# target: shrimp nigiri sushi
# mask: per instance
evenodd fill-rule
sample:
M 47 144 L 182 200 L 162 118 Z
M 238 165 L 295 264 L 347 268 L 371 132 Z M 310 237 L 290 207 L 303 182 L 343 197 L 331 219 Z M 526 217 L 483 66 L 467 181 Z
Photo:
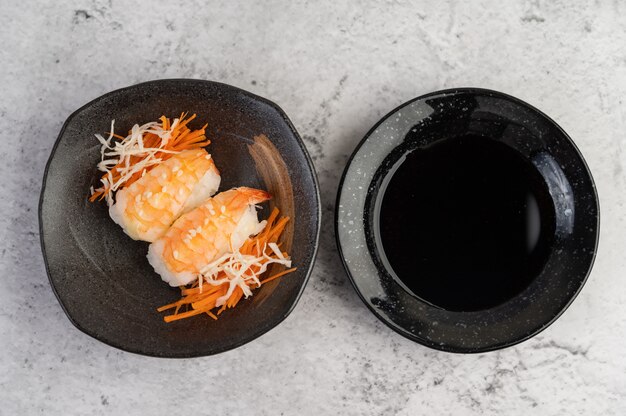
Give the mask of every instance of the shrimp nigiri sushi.
M 201 205 L 177 219 L 165 234 L 150 245 L 147 256 L 150 263 L 163 280 L 173 286 L 185 285 L 196 279 L 201 269 L 225 254 L 237 251 L 250 236 L 258 234 L 266 225 L 265 221 L 259 222 L 255 205 L 270 199 L 270 195 L 264 191 L 245 187 L 241 187 L 222 192 L 207 200 Z
M 220 175 L 210 155 L 203 149 L 185 150 L 171 157 L 144 174 L 145 175 L 128 186 L 121 189 L 115 194 L 115 203 L 109 207 L 109 213 L 112 219 L 123 228 L 124 232 L 134 239 L 152 242 L 164 235 L 172 223 L 182 214 L 195 208 L 209 197 L 216 193 L 220 183 Z

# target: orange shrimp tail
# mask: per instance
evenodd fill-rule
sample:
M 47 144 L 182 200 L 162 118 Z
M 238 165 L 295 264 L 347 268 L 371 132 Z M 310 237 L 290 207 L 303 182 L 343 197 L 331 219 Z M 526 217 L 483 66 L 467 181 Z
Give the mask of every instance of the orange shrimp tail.
M 255 205 L 269 200 L 272 196 L 266 191 L 253 188 L 245 187 L 240 187 L 236 189 L 242 197 L 247 199 L 247 204 Z

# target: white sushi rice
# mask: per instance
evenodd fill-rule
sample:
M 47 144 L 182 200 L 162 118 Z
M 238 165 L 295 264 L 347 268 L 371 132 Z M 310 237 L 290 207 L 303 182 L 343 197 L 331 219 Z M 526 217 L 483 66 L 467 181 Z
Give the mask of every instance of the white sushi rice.
M 265 220 L 260 222 L 258 220 L 257 212 L 255 206 L 249 205 L 234 230 L 230 237 L 231 243 L 231 251 L 233 252 L 238 250 L 251 235 L 255 235 L 259 233 L 264 229 L 267 222 Z
M 135 240 L 145 239 L 147 241 L 153 241 L 160 236 L 157 235 L 154 236 L 150 235 L 150 229 L 146 235 L 140 235 L 136 227 L 130 227 L 124 214 L 126 210 L 128 202 L 128 194 L 127 189 L 121 189 L 116 194 L 115 203 L 109 207 L 109 214 L 113 221 L 121 227 L 125 233 Z
M 161 276 L 162 280 L 166 282 L 171 286 L 174 287 L 188 284 L 198 277 L 192 272 L 185 272 L 177 273 L 170 270 L 165 263 L 163 258 L 164 240 L 157 240 L 149 246 L 147 257 L 149 262 L 157 273 Z
M 188 212 L 202 204 L 206 199 L 214 195 L 218 189 L 222 178 L 215 168 L 210 168 L 196 184 L 187 200 L 185 201 L 182 213 Z

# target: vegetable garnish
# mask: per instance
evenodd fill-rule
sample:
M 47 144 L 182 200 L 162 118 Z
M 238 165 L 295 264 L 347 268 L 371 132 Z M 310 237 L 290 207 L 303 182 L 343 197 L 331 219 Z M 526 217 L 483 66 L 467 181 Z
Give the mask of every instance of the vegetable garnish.
M 150 122 L 140 126 L 135 124 L 127 136 L 123 137 L 114 133 L 114 119 L 111 123 L 111 130 L 107 139 L 97 133 L 96 136 L 102 145 L 101 150 L 101 161 L 97 164 L 98 169 L 104 173 L 101 179 L 102 186 L 94 190 L 92 186 L 90 202 L 105 198 L 110 206 L 113 202 L 113 193 L 120 188 L 131 184 L 141 177 L 148 171 L 173 155 L 189 149 L 206 147 L 210 142 L 205 135 L 206 124 L 199 130 L 190 130 L 186 125 L 196 117 L 196 113 L 187 118 L 188 113 L 182 113 L 180 117 L 175 119 L 171 123 L 169 118 L 162 116 L 159 122 Z
M 174 308 L 174 313 L 164 317 L 165 322 L 170 322 L 205 313 L 215 320 L 226 309 L 235 307 L 242 297 L 247 298 L 252 295 L 252 289 L 258 289 L 261 285 L 297 270 L 291 267 L 291 261 L 286 252 L 282 252 L 278 241 L 289 219 L 288 217 L 278 218 L 279 210 L 275 208 L 272 212 L 263 231 L 257 235 L 248 239 L 241 248 L 233 253 L 228 253 L 202 269 L 197 281 L 187 287 L 181 286 L 181 299 L 175 302 L 158 308 L 159 312 Z M 271 264 L 280 264 L 288 268 L 263 279 L 264 273 Z M 213 314 L 215 307 L 219 309 Z

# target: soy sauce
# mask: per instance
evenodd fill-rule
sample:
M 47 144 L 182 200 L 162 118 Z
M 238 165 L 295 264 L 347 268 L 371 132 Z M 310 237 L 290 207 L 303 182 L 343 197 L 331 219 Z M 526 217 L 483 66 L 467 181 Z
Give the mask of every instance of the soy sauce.
M 515 150 L 500 142 L 477 136 L 464 136 L 456 138 L 437 141 L 427 147 L 411 151 L 388 174 L 375 226 L 383 249 L 381 260 L 390 273 L 415 295 L 432 304 L 450 311 L 475 311 L 497 306 L 523 291 L 540 272 L 546 261 L 554 233 L 554 207 L 545 182 L 535 168 Z

